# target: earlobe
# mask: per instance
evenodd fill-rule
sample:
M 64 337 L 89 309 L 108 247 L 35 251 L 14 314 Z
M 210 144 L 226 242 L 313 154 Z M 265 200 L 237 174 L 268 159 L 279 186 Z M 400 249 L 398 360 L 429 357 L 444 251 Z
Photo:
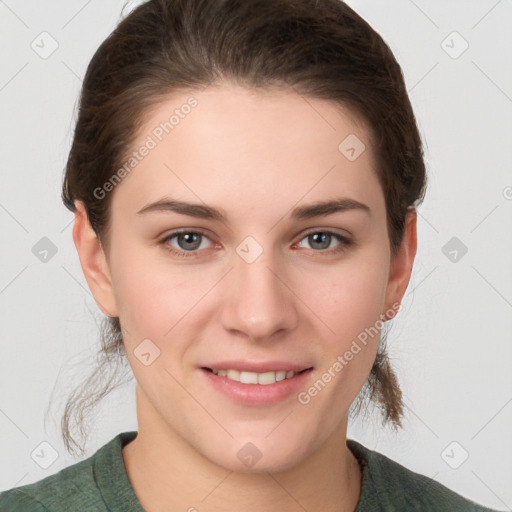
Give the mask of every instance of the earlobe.
M 108 263 L 102 246 L 90 224 L 86 210 L 83 201 L 75 201 L 75 205 L 76 209 L 74 213 L 75 217 L 73 231 L 73 238 L 83 272 L 89 287 L 100 310 L 106 315 L 110 317 L 117 317 L 118 315 Z
M 410 207 L 407 212 L 402 242 L 396 254 L 391 259 L 389 279 L 386 294 L 386 306 L 387 310 L 394 309 L 393 305 L 400 304 L 402 300 L 410 280 L 414 261 L 417 249 L 417 212 L 415 208 Z

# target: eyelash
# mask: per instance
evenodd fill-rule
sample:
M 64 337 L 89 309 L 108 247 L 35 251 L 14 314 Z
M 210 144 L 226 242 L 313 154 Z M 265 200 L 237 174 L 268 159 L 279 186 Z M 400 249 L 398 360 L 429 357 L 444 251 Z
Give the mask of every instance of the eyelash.
M 163 245 L 164 249 L 176 256 L 184 258 L 197 256 L 198 250 L 188 251 L 178 250 L 168 244 L 169 241 L 180 234 L 194 234 L 203 236 L 208 238 L 207 234 L 200 230 L 179 230 L 171 233 L 158 242 Z M 332 231 L 316 229 L 318 230 L 310 231 L 304 234 L 300 241 L 311 235 L 320 233 L 332 236 L 337 239 L 340 243 L 335 249 L 317 250 L 311 249 L 315 252 L 326 254 L 337 254 L 344 251 L 354 243 L 351 240 L 344 236 Z

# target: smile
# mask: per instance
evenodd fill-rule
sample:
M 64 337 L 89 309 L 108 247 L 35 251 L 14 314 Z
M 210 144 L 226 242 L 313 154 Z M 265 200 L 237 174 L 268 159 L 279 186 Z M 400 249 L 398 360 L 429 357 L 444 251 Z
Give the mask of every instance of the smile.
M 245 406 L 258 406 L 263 407 L 275 405 L 290 398 L 301 390 L 307 388 L 314 367 L 311 367 L 300 371 L 288 370 L 267 371 L 261 373 L 228 369 L 216 370 L 202 366 L 199 370 L 206 380 L 208 385 L 230 401 Z
M 245 371 L 239 371 L 234 369 L 222 370 L 217 370 L 208 368 L 206 369 L 221 377 L 225 377 L 231 380 L 245 384 L 253 384 L 270 385 L 283 380 L 292 378 L 296 375 L 302 373 L 302 371 L 307 371 L 307 369 L 299 372 L 291 370 L 288 371 L 284 370 L 271 371 L 260 373 Z

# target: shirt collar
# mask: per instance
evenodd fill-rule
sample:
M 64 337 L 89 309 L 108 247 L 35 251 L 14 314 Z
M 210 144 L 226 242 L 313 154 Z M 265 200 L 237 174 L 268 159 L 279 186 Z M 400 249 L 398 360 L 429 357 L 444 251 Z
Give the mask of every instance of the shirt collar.
M 97 454 L 93 469 L 95 479 L 103 499 L 111 511 L 118 511 L 145 512 L 141 505 L 129 480 L 122 456 L 122 448 L 137 436 L 137 431 L 122 432 L 114 438 L 101 450 Z

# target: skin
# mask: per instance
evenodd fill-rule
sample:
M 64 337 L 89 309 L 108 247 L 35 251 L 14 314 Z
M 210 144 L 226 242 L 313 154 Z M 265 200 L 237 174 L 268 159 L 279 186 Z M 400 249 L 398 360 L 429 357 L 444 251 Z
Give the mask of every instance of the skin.
M 378 336 L 369 339 L 367 345 L 307 404 L 300 404 L 295 394 L 274 406 L 254 407 L 236 404 L 209 385 L 198 367 L 223 359 L 282 360 L 315 366 L 304 389 L 315 383 L 358 336 L 402 300 L 409 281 L 416 250 L 416 211 L 408 213 L 402 246 L 391 258 L 384 197 L 377 178 L 369 133 L 358 116 L 328 101 L 300 96 L 292 90 L 254 91 L 225 83 L 205 90 L 173 94 L 151 110 L 132 150 L 139 148 L 149 133 L 193 95 L 199 103 L 113 190 L 110 246 L 103 248 L 90 227 L 82 202 L 77 200 L 73 235 L 85 277 L 100 309 L 107 315 L 120 317 L 128 358 L 137 382 L 136 395 L 139 436 L 122 450 L 128 476 L 143 507 L 150 512 L 169 510 L 243 511 L 354 511 L 361 492 L 361 469 L 346 444 L 347 412 L 368 376 L 378 348 Z M 198 218 L 167 211 L 138 214 L 139 209 L 166 196 L 223 209 L 228 222 Z M 343 196 L 365 203 L 371 212 L 354 209 L 305 220 L 292 220 L 289 213 L 296 207 Z M 185 258 L 171 254 L 165 246 L 185 252 L 191 244 L 177 237 L 159 245 L 160 240 L 180 228 L 207 232 L 194 256 Z M 357 159 L 351 162 L 337 148 L 349 134 L 355 134 L 367 147 Z M 248 264 L 235 250 L 247 236 L 252 236 L 264 250 L 254 262 Z M 143 365 L 133 351 L 148 337 L 161 353 L 150 365 Z M 256 465 L 248 467 L 237 458 L 237 451 L 251 441 L 263 455 Z M 333 236 L 324 246 L 306 235 L 329 230 L 353 240 L 348 247 Z

